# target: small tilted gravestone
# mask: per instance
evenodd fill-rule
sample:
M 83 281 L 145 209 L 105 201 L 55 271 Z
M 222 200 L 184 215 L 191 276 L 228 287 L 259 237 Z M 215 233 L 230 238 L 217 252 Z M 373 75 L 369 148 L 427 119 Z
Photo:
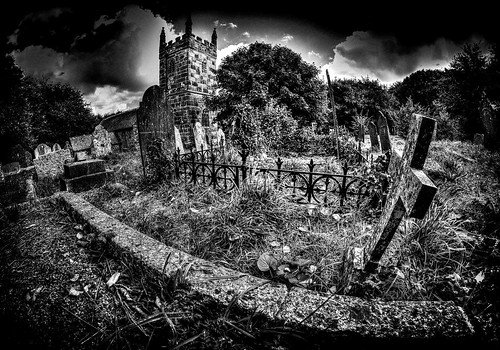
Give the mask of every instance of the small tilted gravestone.
M 374 152 L 376 152 L 380 150 L 380 146 L 378 136 L 377 128 L 374 122 L 370 122 L 368 126 L 369 130 L 370 139 L 371 145 L 371 150 Z
M 479 146 L 483 146 L 484 144 L 484 134 L 475 133 L 474 136 L 473 144 Z
M 202 149 L 206 150 L 209 148 L 206 141 L 206 136 L 205 129 L 200 122 L 196 121 L 193 128 L 194 139 L 196 150 L 197 151 L 201 151 Z
M 177 127 L 174 126 L 175 145 L 176 150 L 180 150 L 178 151 L 182 154 L 185 152 L 183 144 L 181 135 Z
M 375 271 L 379 262 L 388 246 L 405 214 L 413 218 L 422 219 L 425 215 L 437 191 L 436 187 L 422 170 L 425 162 L 435 126 L 435 120 L 422 115 L 414 114 L 403 153 L 393 149 L 388 170 L 393 182 L 385 205 L 378 223 L 367 245 L 363 248 L 351 247 L 345 253 L 342 268 L 342 274 L 339 289 L 348 292 L 353 282 L 358 281 L 362 278 L 363 273 L 370 273 Z

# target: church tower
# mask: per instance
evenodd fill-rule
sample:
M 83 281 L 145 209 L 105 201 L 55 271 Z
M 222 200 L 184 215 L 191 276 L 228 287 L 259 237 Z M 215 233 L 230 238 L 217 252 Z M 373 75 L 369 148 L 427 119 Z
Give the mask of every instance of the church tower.
M 159 66 L 159 76 L 160 86 L 166 93 L 171 115 L 174 117 L 174 125 L 179 129 L 184 145 L 188 149 L 194 146 L 193 127 L 195 122 L 199 121 L 204 126 L 210 126 L 209 110 L 204 106 L 203 98 L 215 92 L 216 76 L 217 36 L 215 28 L 210 42 L 194 35 L 192 31 L 192 22 L 190 14 L 185 23 L 185 33 L 173 40 L 166 42 L 164 27 L 160 35 Z

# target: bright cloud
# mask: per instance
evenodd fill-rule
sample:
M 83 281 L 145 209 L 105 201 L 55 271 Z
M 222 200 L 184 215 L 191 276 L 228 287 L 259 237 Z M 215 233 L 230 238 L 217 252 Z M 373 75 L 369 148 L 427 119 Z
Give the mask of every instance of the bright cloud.
M 334 48 L 334 58 L 320 69 L 324 72 L 327 68 L 331 76 L 339 78 L 357 78 L 366 77 L 379 80 L 383 83 L 391 84 L 420 69 L 433 69 L 446 67 L 456 53 L 460 51 L 461 46 L 448 40 L 441 38 L 430 44 L 412 48 L 402 48 L 394 36 L 377 36 L 370 32 L 358 31 L 352 34 Z
M 220 67 L 219 66 L 223 58 L 227 57 L 240 48 L 249 46 L 249 44 L 240 42 L 240 43 L 232 45 L 230 45 L 222 49 L 218 50 L 217 55 L 216 67 Z
M 282 38 L 281 41 L 284 42 L 288 42 L 294 39 L 294 37 L 293 36 L 289 34 L 285 34 Z
M 248 32 L 243 32 L 241 35 L 248 38 L 250 37 L 250 33 Z
M 99 87 L 92 93 L 84 95 L 84 100 L 90 104 L 93 113 L 104 115 L 135 108 L 139 105 L 143 95 L 143 92 L 133 92 L 126 90 L 120 90 L 114 86 L 106 85 L 108 86 Z

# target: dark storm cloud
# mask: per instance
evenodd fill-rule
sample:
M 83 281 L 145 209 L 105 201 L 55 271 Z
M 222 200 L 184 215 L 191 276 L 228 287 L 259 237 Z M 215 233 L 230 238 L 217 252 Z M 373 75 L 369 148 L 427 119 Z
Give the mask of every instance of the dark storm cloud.
M 143 90 L 149 85 L 137 74 L 140 62 L 140 42 L 139 29 L 135 24 L 124 21 L 125 11 L 119 11 L 106 17 L 89 16 L 85 19 L 79 18 L 80 24 L 76 24 L 72 21 L 74 12 L 67 8 L 60 11 L 46 11 L 42 13 L 30 14 L 24 19 L 16 32 L 17 40 L 17 47 L 25 50 L 19 50 L 16 54 L 18 63 L 30 74 L 47 76 L 52 68 L 53 80 L 67 82 L 78 88 L 84 93 L 93 92 L 97 86 L 113 85 L 122 90 L 136 91 Z M 39 52 L 43 49 L 43 54 L 38 57 L 30 57 L 35 51 L 32 47 L 37 47 Z M 95 22 L 100 18 L 103 23 L 94 29 Z M 39 35 L 34 35 L 34 30 L 39 27 Z

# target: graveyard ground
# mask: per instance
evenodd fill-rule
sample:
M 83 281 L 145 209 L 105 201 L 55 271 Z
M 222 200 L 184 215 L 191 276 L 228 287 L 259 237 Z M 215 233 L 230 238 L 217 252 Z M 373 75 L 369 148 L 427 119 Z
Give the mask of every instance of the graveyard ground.
M 104 250 L 99 240 L 83 235 L 81 228 L 46 199 L 31 209 L 5 211 L 0 231 L 0 311 L 2 348 L 15 348 L 25 344 L 39 349 L 41 343 L 46 348 L 154 348 L 160 345 L 181 348 L 207 348 L 225 349 L 270 348 L 277 349 L 303 345 L 299 334 L 280 335 L 258 332 L 267 326 L 254 319 L 241 319 L 236 315 L 220 318 L 182 286 L 174 290 L 163 289 L 160 277 L 124 258 L 118 259 Z M 500 248 L 497 243 L 500 235 L 500 157 L 468 143 L 441 141 L 432 144 L 425 169 L 439 188 L 439 192 L 426 218 L 419 222 L 408 220 L 395 239 L 386 263 L 389 267 L 369 278 L 358 292 L 360 296 L 390 300 L 452 300 L 466 311 L 480 338 L 493 346 L 498 346 L 500 335 Z M 120 185 L 83 194 L 125 222 L 135 223 L 141 231 L 151 234 L 165 232 L 159 212 L 141 211 L 152 203 L 175 203 L 177 194 L 166 188 L 150 188 L 137 180 L 140 173 L 140 160 L 128 154 L 108 158 L 108 166 L 114 169 Z M 310 233 L 327 232 L 332 225 L 349 227 L 353 216 L 336 217 L 313 211 L 313 216 L 324 221 L 317 226 L 311 225 L 311 214 L 307 209 L 290 206 L 281 207 L 278 217 L 285 221 L 289 214 L 309 224 L 294 227 L 297 233 L 302 226 Z M 183 202 L 185 215 L 177 217 L 189 223 L 213 224 L 208 207 L 223 206 L 216 194 L 206 191 L 197 203 Z M 286 245 L 291 255 L 324 254 L 313 247 L 326 238 L 315 235 L 308 247 L 296 247 L 283 236 L 276 236 L 269 242 L 274 250 L 283 253 Z M 234 256 L 243 260 L 245 253 L 238 244 L 246 232 L 234 232 Z M 368 214 L 363 222 L 350 227 L 358 227 L 354 239 L 363 239 L 363 227 L 372 224 Z M 255 253 L 249 259 L 248 269 L 260 274 L 255 264 L 259 254 Z M 252 235 L 259 235 L 252 223 L 246 223 Z M 261 209 L 275 210 L 259 198 Z M 197 232 L 209 232 L 208 227 L 200 226 Z M 320 267 L 319 259 L 307 266 Z M 246 240 L 251 245 L 258 245 L 258 240 Z M 231 266 L 234 262 L 221 260 L 220 263 Z M 179 223 L 170 221 L 171 228 Z M 228 213 L 229 217 L 242 213 Z M 228 221 L 226 229 L 233 225 Z

